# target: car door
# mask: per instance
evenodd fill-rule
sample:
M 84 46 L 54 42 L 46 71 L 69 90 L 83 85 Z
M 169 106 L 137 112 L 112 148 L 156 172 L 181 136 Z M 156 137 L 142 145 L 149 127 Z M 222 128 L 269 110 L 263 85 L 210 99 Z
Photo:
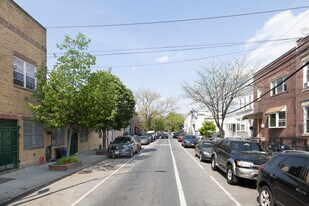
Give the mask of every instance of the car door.
M 225 154 L 225 151 L 226 141 L 224 140 L 222 140 L 218 147 L 217 152 L 216 150 L 217 154 L 217 162 L 221 167 L 225 167 L 223 166 L 225 165 L 223 156 L 225 156 L 224 152 Z
M 290 156 L 283 161 L 280 165 L 277 171 L 276 171 L 271 175 L 274 180 L 274 185 L 273 190 L 274 196 L 278 204 L 283 205 L 307 206 L 309 204 L 300 201 L 301 197 L 300 192 L 303 192 L 299 187 L 300 180 L 301 175 L 307 164 L 307 160 L 305 158 L 301 158 L 293 156 Z
M 309 161 L 307 158 L 307 165 L 303 171 L 303 173 L 302 177 L 298 182 L 298 184 L 296 190 L 295 197 L 295 201 L 294 205 L 298 205 L 302 206 L 304 205 L 309 206 Z

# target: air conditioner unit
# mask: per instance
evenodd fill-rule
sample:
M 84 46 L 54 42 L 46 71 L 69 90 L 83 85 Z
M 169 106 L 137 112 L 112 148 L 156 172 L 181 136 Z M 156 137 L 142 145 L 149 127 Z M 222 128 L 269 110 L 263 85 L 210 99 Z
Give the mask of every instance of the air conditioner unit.
M 309 87 L 309 82 L 304 82 L 304 88 L 305 88 Z

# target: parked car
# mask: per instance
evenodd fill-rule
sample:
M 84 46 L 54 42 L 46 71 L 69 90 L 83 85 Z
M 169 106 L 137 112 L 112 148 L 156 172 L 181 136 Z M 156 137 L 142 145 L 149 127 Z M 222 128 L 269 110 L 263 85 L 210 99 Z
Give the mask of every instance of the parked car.
M 259 193 L 259 204 L 262 206 L 285 205 L 292 206 L 309 206 L 309 152 L 301 152 L 293 151 L 295 152 L 278 153 L 271 158 L 268 162 L 260 166 L 258 174 L 257 183 L 257 189 Z
M 211 169 L 215 170 L 219 169 L 226 173 L 226 179 L 229 184 L 237 184 L 239 178 L 243 178 L 247 179 L 256 180 L 259 166 L 265 163 L 269 159 L 269 155 L 258 142 L 246 140 L 232 139 L 223 139 L 216 142 L 213 146 L 213 152 L 211 158 Z
M 172 135 L 173 138 L 177 139 L 179 134 L 180 133 L 174 132 Z
M 149 136 L 148 136 L 142 135 L 144 136 L 139 136 L 138 138 L 140 141 L 142 145 L 146 145 L 150 144 L 150 140 Z
M 198 140 L 196 136 L 194 135 L 185 135 L 184 139 L 183 137 L 182 146 L 185 147 L 195 147 L 195 146 L 198 142 Z
M 163 132 L 161 136 L 162 139 L 166 138 L 167 140 L 168 136 L 168 133 L 167 132 Z
M 205 160 L 211 160 L 211 157 L 213 149 L 212 147 L 214 143 L 214 141 L 206 140 L 201 140 L 195 147 L 195 156 L 199 157 L 199 158 L 201 162 Z
M 139 152 L 142 148 L 141 140 L 137 137 L 139 136 L 134 136 L 134 140 L 135 140 L 138 146 L 138 147 Z
M 126 156 L 133 157 L 134 154 L 139 152 L 139 147 L 137 143 L 134 138 L 135 137 L 129 136 L 124 136 L 122 137 L 117 137 L 109 146 L 107 150 L 107 154 L 109 158 L 111 158 L 117 156 Z
M 145 133 L 147 134 L 143 134 L 143 136 L 147 136 L 150 142 L 153 142 L 154 140 L 151 134 L 149 133 Z
M 178 142 L 182 142 L 185 135 L 184 133 L 181 133 L 179 134 L 177 140 L 178 138 Z

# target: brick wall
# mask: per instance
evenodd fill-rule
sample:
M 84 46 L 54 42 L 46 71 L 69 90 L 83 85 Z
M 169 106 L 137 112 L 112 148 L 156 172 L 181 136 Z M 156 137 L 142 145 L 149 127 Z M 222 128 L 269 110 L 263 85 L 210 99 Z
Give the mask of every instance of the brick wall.
M 22 59 L 34 65 L 38 68 L 46 61 L 46 29 L 43 27 L 12 0 L 1 0 L 0 3 L 0 55 L 0 118 L 7 119 L 17 119 L 20 127 L 19 142 L 19 151 L 20 167 L 39 164 L 39 156 L 45 156 L 45 148 L 40 148 L 29 150 L 24 150 L 23 145 L 23 118 L 31 118 L 32 114 L 27 102 L 34 102 L 32 95 L 32 91 L 22 88 L 13 85 L 13 56 L 17 56 Z M 45 145 L 50 144 L 50 137 L 46 134 L 44 140 Z

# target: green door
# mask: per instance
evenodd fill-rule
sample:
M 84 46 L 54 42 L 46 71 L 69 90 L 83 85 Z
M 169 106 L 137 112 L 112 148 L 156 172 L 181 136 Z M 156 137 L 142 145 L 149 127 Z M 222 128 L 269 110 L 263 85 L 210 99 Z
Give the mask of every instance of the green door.
M 4 171 L 5 170 L 14 168 L 18 168 L 18 162 L 19 164 L 18 155 L 19 155 L 18 150 L 18 137 L 19 127 L 15 126 L 16 127 L 0 127 L 0 171 Z
M 70 155 L 75 155 L 78 151 L 78 135 L 77 133 L 73 133 L 71 137 L 71 144 L 70 151 Z

